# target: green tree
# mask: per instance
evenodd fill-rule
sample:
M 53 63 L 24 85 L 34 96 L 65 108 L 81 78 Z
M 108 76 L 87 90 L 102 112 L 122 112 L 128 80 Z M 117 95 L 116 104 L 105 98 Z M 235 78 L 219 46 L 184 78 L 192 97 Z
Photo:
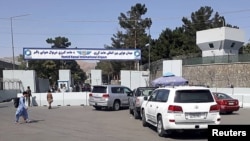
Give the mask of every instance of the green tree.
M 18 68 L 21 70 L 23 70 L 27 69 L 27 61 L 24 60 L 23 58 L 24 58 L 22 54 L 21 54 L 17 57 L 18 61 L 19 63 L 20 61 L 20 64 Z
M 58 36 L 60 37 L 55 37 L 55 39 L 49 38 L 46 40 L 47 43 L 53 45 L 50 47 L 55 48 L 68 48 L 71 44 L 71 42 L 69 42 L 68 38 L 64 37 L 62 37 Z
M 213 16 L 213 10 L 211 7 L 205 6 L 192 13 L 191 14 L 190 18 L 184 17 L 182 19 L 183 24 L 181 27 L 177 27 L 173 30 L 167 28 L 163 31 L 162 32 L 157 40 L 155 40 L 155 46 L 151 44 L 152 48 L 152 55 L 151 57 L 153 61 L 155 61 L 161 59 L 166 59 L 181 58 L 194 57 L 201 56 L 201 51 L 197 45 L 196 42 L 196 33 L 197 31 L 226 26 L 230 27 L 239 28 L 238 27 L 230 25 L 231 24 L 226 24 L 224 16 L 220 16 L 217 11 Z
M 145 4 L 142 4 L 138 3 L 133 6 L 132 5 L 130 11 L 124 13 L 120 13 L 120 15 L 118 18 L 120 26 L 123 30 L 119 31 L 111 37 L 112 42 L 111 46 L 105 46 L 106 49 L 141 49 L 142 53 L 141 65 L 142 64 L 144 64 L 148 62 L 148 49 L 145 45 L 149 43 L 150 37 L 146 31 L 151 27 L 152 23 L 151 19 L 149 18 L 143 18 L 142 16 L 146 14 L 147 10 Z M 101 61 L 97 64 L 97 68 L 101 68 L 103 70 L 103 69 L 108 71 L 104 71 L 110 73 L 109 69 L 112 70 L 112 76 L 116 76 L 120 74 L 120 70 L 124 69 L 125 70 L 135 70 L 135 64 L 134 66 L 135 61 L 105 61 Z M 102 67 L 106 65 L 102 65 L 106 64 L 108 63 L 110 67 Z

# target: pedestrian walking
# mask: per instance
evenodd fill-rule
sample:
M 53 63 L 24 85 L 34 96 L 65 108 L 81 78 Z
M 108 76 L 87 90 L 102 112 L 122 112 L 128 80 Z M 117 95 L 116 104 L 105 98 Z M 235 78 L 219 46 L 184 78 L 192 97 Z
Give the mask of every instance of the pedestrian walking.
M 25 104 L 25 98 L 28 97 L 28 93 L 25 91 L 24 91 L 22 96 L 21 96 L 19 100 L 19 104 L 15 114 L 15 123 L 19 123 L 19 118 L 22 116 L 26 123 L 29 123 L 30 122 L 27 110 L 28 110 L 28 108 Z
M 48 109 L 51 109 L 51 105 L 53 101 L 53 96 L 51 90 L 48 90 L 47 96 L 47 100 L 49 107 L 48 105 Z

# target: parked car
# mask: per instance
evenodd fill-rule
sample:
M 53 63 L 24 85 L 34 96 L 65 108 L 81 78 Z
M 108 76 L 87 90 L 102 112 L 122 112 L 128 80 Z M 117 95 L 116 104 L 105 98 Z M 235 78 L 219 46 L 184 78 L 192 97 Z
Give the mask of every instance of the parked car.
M 227 94 L 218 92 L 213 92 L 213 94 L 215 98 L 217 103 L 219 104 L 220 108 L 220 113 L 226 113 L 230 114 L 234 112 L 239 110 L 239 108 L 240 108 L 238 99 L 235 99 L 233 98 Z
M 89 95 L 89 105 L 94 107 L 95 109 L 100 110 L 101 108 L 112 109 L 116 111 L 120 109 L 121 107 L 128 108 L 129 106 L 129 98 L 132 94 L 132 90 L 129 88 L 125 86 L 117 85 L 95 85 L 92 87 L 92 91 Z
M 84 83 L 82 86 L 82 91 L 85 92 L 85 91 L 90 92 L 91 90 L 91 85 L 88 83 Z
M 130 114 L 133 114 L 134 118 L 137 119 L 141 118 L 140 112 L 141 108 L 141 105 L 144 100 L 144 96 L 149 96 L 152 92 L 152 91 L 156 89 L 156 87 L 139 87 L 133 90 L 133 94 L 131 98 L 130 96 L 129 103 L 129 110 Z
M 176 87 L 168 87 L 158 88 L 154 90 L 149 98 L 147 96 L 145 97 L 141 107 L 142 125 L 144 126 L 151 125 L 157 127 L 157 132 L 159 136 L 163 136 L 171 134 L 172 131 L 177 131 L 194 130 L 205 131 L 208 129 L 208 125 L 216 125 L 220 124 L 220 120 L 221 118 L 219 112 L 219 106 L 216 102 L 209 88 L 204 87 L 190 86 L 180 86 Z

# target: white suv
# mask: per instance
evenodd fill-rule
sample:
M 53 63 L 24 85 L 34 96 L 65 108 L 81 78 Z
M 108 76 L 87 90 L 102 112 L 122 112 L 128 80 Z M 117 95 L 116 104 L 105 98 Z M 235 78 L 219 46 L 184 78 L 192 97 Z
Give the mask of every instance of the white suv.
M 141 109 L 142 123 L 144 127 L 150 124 L 157 127 L 157 131 L 159 136 L 169 135 L 171 131 L 178 130 L 196 130 L 207 129 L 209 125 L 215 125 L 220 124 L 220 120 L 221 118 L 219 112 L 219 107 L 216 102 L 209 88 L 193 86 L 179 86 L 177 87 L 170 87 L 158 88 L 151 93 L 153 94 L 149 97 L 144 97 L 144 101 L 142 104 Z
M 129 88 L 124 86 L 118 85 L 94 85 L 90 94 L 89 95 L 89 105 L 94 107 L 95 109 L 99 110 L 103 108 L 104 106 L 106 109 L 110 109 L 111 108 L 116 111 L 120 109 L 122 107 L 129 107 L 129 98 L 131 94 L 132 96 L 132 90 Z

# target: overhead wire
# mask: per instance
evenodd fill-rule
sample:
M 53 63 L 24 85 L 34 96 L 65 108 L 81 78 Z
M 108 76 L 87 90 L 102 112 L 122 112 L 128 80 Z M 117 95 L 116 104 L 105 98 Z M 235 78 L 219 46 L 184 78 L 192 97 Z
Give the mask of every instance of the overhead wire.
M 119 22 L 119 20 L 106 20 L 108 19 L 102 20 L 64 20 L 66 19 L 62 20 L 54 19 L 53 20 L 45 19 L 40 20 L 38 19 L 29 19 L 28 21 L 31 22 L 31 21 L 36 22 L 50 22 L 54 23 L 57 22 L 61 23 L 64 22 L 69 23 L 67 22 L 76 23 L 112 23 Z M 40 36 L 47 35 L 69 35 L 86 36 L 107 36 L 111 35 L 111 36 L 115 33 L 59 33 L 49 33 L 44 34 L 40 33 L 16 33 L 14 34 L 21 35 L 42 35 Z M 190 18 L 190 16 L 181 16 L 179 17 L 169 17 L 151 18 L 153 22 L 166 21 L 173 20 L 177 20 L 183 18 L 183 17 Z M 230 14 L 233 14 L 246 12 L 250 12 L 250 9 L 243 9 L 239 10 L 231 11 L 220 12 L 219 15 L 222 16 Z M 22 19 L 12 19 L 14 20 L 23 21 L 27 21 L 27 20 L 28 19 L 24 19 L 20 18 Z M 0 18 L 0 20 L 10 20 L 10 18 Z M 240 28 L 242 28 L 247 29 L 245 28 L 250 28 L 250 24 L 249 26 L 244 26 Z M 6 34 L 11 34 L 9 33 L 3 33 Z M 238 17 L 237 17 L 238 20 L 240 18 Z M 242 19 L 245 17 L 239 17 L 242 18 Z M 135 20 L 131 20 L 129 21 L 133 21 Z M 1 44 L 0 47 L 1 48 L 2 48 Z M 198 16 L 200 15 L 195 15 Z M 201 16 L 203 16 L 202 14 Z M 247 18 L 246 16 L 245 18 Z

